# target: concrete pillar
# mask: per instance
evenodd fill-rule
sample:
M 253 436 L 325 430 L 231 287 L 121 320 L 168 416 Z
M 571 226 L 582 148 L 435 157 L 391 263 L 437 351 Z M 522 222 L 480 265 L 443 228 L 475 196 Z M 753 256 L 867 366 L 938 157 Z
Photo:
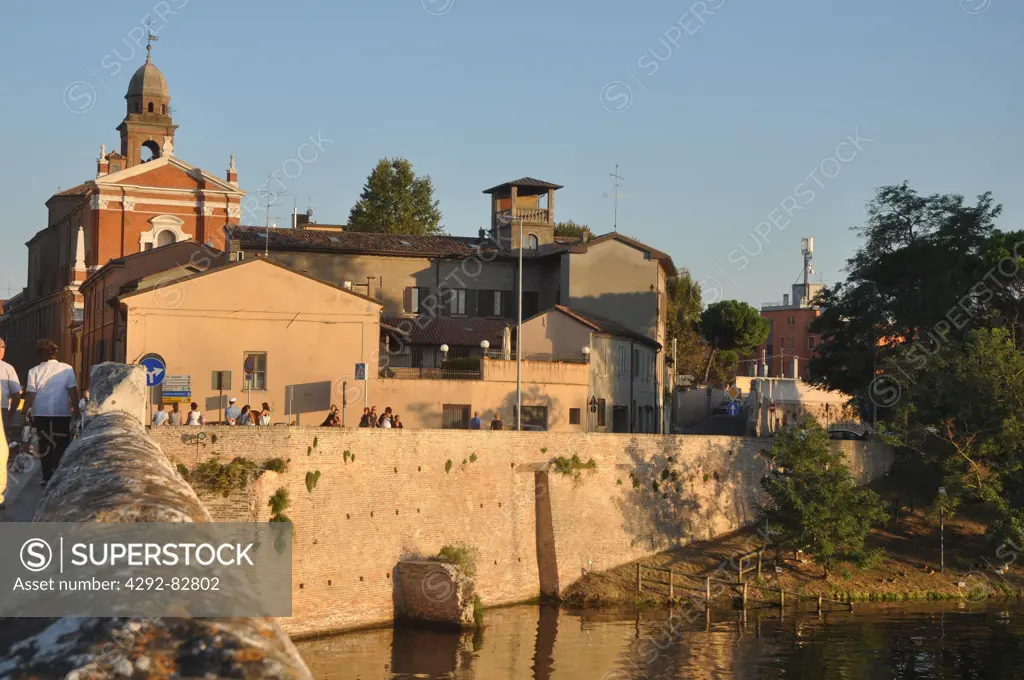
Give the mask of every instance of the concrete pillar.
M 799 358 L 795 356 L 792 359 L 791 377 L 794 379 L 799 379 Z

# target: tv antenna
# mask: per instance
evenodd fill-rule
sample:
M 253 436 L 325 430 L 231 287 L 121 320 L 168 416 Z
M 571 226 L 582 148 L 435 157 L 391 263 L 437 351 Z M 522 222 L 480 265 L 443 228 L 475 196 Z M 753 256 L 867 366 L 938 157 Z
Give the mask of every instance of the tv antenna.
M 614 217 L 613 228 L 617 233 L 617 223 L 618 203 L 619 199 L 631 198 L 628 196 L 620 195 L 619 190 L 621 186 L 620 182 L 625 179 L 618 174 L 619 168 L 618 162 L 615 166 L 615 170 L 613 173 L 609 173 L 609 176 L 615 179 L 613 199 L 614 201 Z M 609 198 L 609 194 L 605 193 L 604 196 Z
M 268 179 L 265 210 L 266 212 L 266 219 L 265 226 L 266 230 L 265 245 L 265 257 L 269 256 L 269 232 L 271 221 L 271 209 L 283 205 L 274 201 L 277 197 L 284 196 L 293 196 L 293 194 L 287 193 L 280 193 L 269 190 L 270 183 L 273 179 L 273 175 L 268 175 Z

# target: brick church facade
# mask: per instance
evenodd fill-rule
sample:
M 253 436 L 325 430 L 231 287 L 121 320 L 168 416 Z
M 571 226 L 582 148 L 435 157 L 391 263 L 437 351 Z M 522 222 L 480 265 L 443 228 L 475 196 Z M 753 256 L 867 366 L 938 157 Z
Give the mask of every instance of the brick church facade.
M 108 152 L 103 145 L 94 178 L 56 194 L 47 201 L 48 225 L 28 240 L 28 281 L 22 292 L 3 303 L 0 334 L 7 342 L 7 357 L 22 377 L 36 361 L 34 347 L 36 340 L 47 337 L 60 345 L 60 359 L 80 369 L 83 365 L 80 347 L 80 333 L 84 302 L 78 287 L 88 276 L 108 261 L 188 239 L 224 251 L 225 226 L 239 224 L 243 192 L 239 187 L 233 156 L 224 179 L 187 164 L 173 155 L 176 128 L 170 107 L 171 98 L 165 77 L 148 56 L 145 63 L 132 76 L 126 96 L 126 116 L 116 129 L 120 134 L 120 150 Z

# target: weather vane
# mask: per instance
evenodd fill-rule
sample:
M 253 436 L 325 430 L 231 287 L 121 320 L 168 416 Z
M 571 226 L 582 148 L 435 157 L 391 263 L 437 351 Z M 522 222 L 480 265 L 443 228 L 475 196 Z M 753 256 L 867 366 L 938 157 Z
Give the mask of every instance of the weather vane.
M 152 43 L 159 40 L 158 36 L 154 34 L 154 29 L 153 22 L 152 19 L 148 26 L 149 30 L 148 32 L 147 53 L 147 60 L 150 60 L 152 47 Z

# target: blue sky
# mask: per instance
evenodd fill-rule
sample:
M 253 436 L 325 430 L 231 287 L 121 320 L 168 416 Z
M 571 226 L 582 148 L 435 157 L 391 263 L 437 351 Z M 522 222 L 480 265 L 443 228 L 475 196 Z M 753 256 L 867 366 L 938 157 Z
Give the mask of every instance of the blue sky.
M 471 235 L 488 221 L 488 186 L 526 175 L 566 185 L 556 196 L 556 217 L 588 223 L 599 234 L 613 228 L 612 172 L 617 162 L 624 179 L 618 229 L 668 253 L 706 285 L 706 300 L 737 298 L 756 304 L 780 299 L 800 273 L 800 238 L 815 237 L 815 265 L 826 282 L 835 282 L 858 240 L 848 227 L 860 224 L 875 187 L 907 180 L 922 193 L 958 192 L 970 197 L 989 189 L 1005 207 L 1001 229 L 1024 229 L 1024 148 L 1020 122 L 1024 106 L 1024 4 L 1016 0 L 893 0 L 756 2 L 747 0 L 613 2 L 606 0 L 521 0 L 514 4 L 465 0 L 387 0 L 355 2 L 240 0 L 106 1 L 8 4 L 0 30 L 0 86 L 5 105 L 0 108 L 0 200 L 5 207 L 0 250 L 0 297 L 25 283 L 27 240 L 46 223 L 45 201 L 55 190 L 93 178 L 100 144 L 116 149 L 128 80 L 145 55 L 132 41 L 148 14 L 158 30 L 153 60 L 168 78 L 178 126 L 175 156 L 222 176 L 233 152 L 243 188 L 253 194 L 276 169 L 302 210 L 311 198 L 317 221 L 344 222 L 373 164 L 383 156 L 403 156 L 432 178 L 449 233 Z M 322 141 L 312 163 L 287 162 L 311 136 Z M 293 196 L 282 196 L 271 220 L 288 223 Z M 263 223 L 263 212 L 245 221 Z

